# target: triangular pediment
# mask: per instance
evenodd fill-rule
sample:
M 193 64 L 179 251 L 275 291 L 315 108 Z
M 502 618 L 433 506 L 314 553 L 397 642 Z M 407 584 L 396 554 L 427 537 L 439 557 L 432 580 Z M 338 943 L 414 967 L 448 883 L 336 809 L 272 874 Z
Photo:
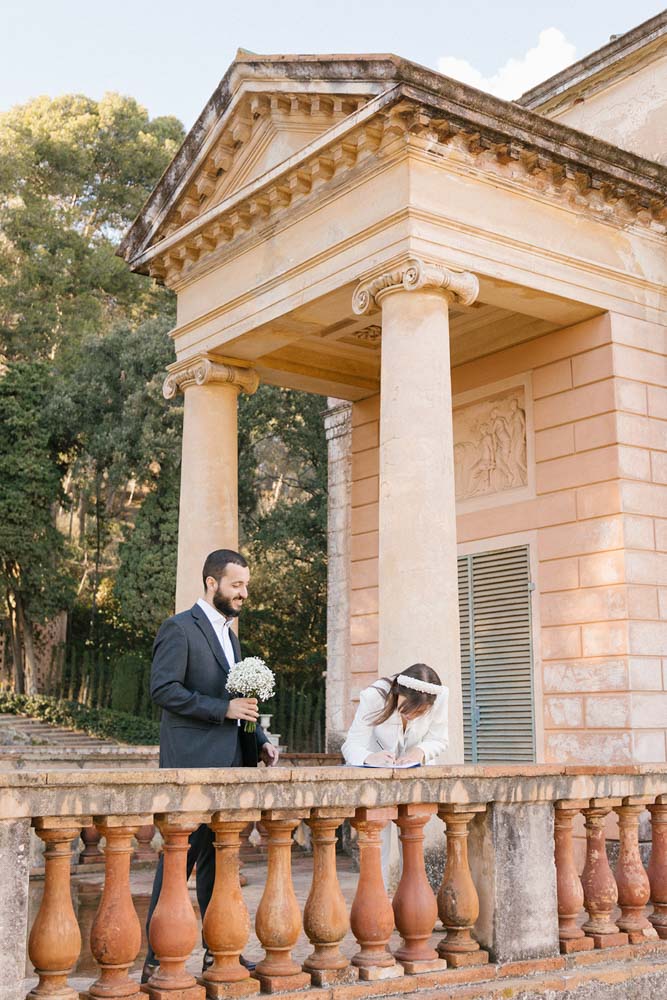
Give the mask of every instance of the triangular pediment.
M 274 91 L 247 91 L 241 93 L 212 136 L 206 150 L 184 189 L 169 210 L 151 242 L 155 242 L 169 235 L 298 153 L 338 123 L 361 108 L 374 95 L 348 91 L 334 92 L 301 91 L 282 88 Z

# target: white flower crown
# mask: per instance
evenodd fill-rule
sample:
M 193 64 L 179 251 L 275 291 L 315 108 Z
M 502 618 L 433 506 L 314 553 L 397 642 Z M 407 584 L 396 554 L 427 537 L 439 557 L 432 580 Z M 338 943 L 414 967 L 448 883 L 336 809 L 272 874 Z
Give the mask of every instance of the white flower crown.
M 401 674 L 397 676 L 396 681 L 400 686 L 405 687 L 425 693 L 437 695 L 443 690 L 443 685 L 434 684 L 426 681 L 421 680 L 405 674 Z

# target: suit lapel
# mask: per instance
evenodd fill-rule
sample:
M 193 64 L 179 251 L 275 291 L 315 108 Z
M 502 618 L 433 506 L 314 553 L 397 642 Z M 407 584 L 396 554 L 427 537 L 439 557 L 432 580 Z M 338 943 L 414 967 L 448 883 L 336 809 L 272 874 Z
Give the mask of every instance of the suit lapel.
M 239 662 L 242 658 L 240 643 L 238 638 L 235 632 L 230 627 L 229 633 L 234 651 L 235 662 Z
M 191 609 L 191 613 L 197 625 L 200 629 L 205 637 L 214 656 L 220 667 L 228 674 L 230 667 L 225 656 L 220 643 L 208 618 L 199 606 L 196 603 Z

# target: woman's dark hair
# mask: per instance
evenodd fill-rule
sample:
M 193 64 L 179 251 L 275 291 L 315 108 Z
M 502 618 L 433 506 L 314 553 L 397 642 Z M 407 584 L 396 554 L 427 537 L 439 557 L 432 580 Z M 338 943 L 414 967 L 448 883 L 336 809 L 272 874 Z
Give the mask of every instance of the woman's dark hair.
M 423 692 L 399 685 L 398 681 L 399 673 L 388 679 L 391 686 L 387 692 L 383 687 L 374 686 L 385 697 L 385 705 L 377 714 L 369 719 L 374 725 L 378 725 L 390 718 L 397 708 L 399 694 L 405 695 L 405 700 L 402 707 L 402 713 L 407 717 L 412 717 L 420 714 L 435 703 L 436 695 Z M 441 685 L 441 681 L 437 673 L 427 665 L 422 663 L 417 663 L 400 672 L 400 674 L 433 684 Z

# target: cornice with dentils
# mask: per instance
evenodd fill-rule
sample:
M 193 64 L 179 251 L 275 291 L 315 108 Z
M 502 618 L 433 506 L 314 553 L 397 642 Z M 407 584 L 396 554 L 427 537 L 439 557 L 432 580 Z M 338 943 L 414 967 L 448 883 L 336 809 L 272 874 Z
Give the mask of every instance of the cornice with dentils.
M 581 194 L 587 190 L 623 206 L 647 222 L 664 219 L 667 200 L 667 168 L 598 139 L 393 56 L 361 57 L 243 57 L 233 64 L 117 251 L 136 270 L 147 271 L 149 261 L 198 235 L 200 245 L 181 252 L 186 263 L 194 261 L 217 242 L 203 237 L 203 229 L 243 202 L 243 190 L 187 224 L 170 238 L 152 248 L 151 243 L 177 199 L 177 193 L 193 180 L 199 166 L 206 139 L 240 86 L 251 79 L 255 88 L 262 79 L 270 93 L 270 80 L 282 79 L 299 86 L 372 81 L 385 84 L 386 89 L 357 112 L 330 129 L 295 156 L 250 184 L 255 197 L 281 177 L 307 166 L 308 157 L 325 155 L 327 147 L 346 140 L 359 127 L 372 132 L 374 117 L 385 131 L 394 106 L 393 129 L 403 120 L 407 135 L 427 135 L 444 145 L 462 136 L 469 151 L 476 155 L 491 153 L 500 165 L 515 162 L 524 168 L 526 175 L 547 172 L 556 187 L 573 183 Z M 291 198 L 285 193 L 275 201 L 275 209 L 284 208 Z M 303 197 L 311 190 L 306 176 L 302 174 L 305 190 L 298 191 Z M 348 156 L 340 159 L 340 170 L 350 165 Z M 337 170 L 326 169 L 329 179 Z

